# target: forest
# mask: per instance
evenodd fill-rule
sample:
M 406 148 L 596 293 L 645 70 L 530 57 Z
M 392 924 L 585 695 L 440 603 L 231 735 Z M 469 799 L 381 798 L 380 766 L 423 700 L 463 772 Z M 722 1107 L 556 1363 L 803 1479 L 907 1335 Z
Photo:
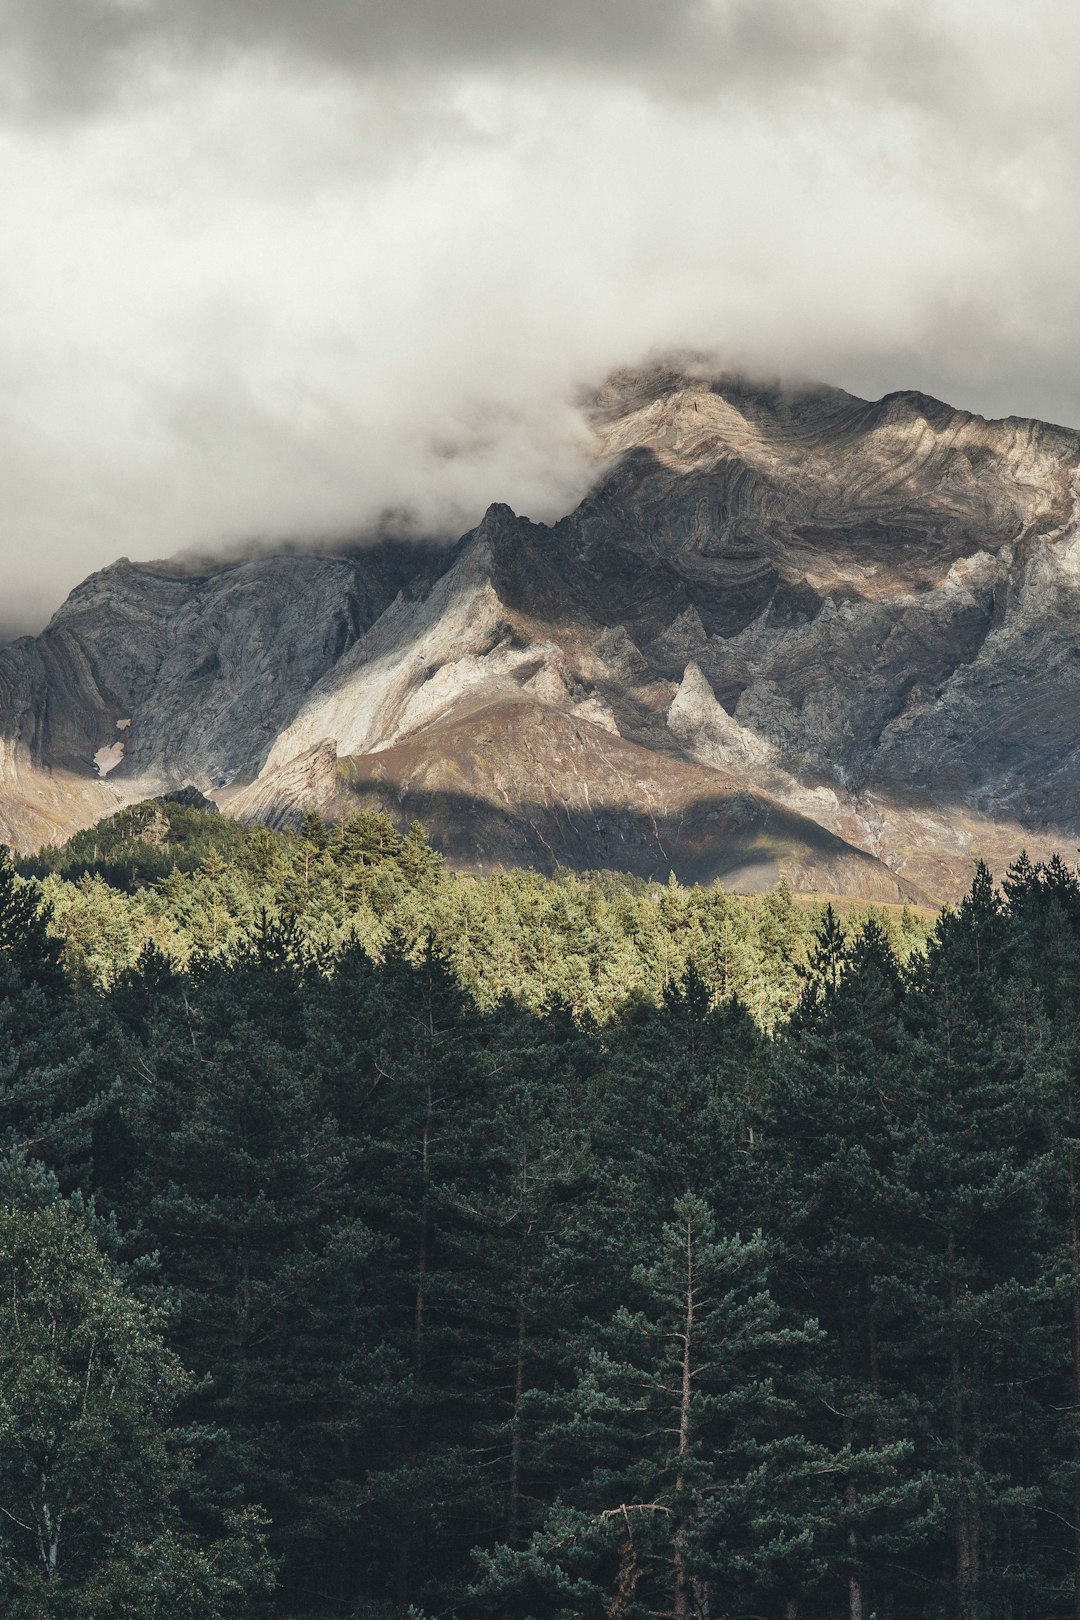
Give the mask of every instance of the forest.
M 800 901 L 785 888 L 748 898 L 607 874 L 450 874 L 417 825 L 402 835 L 381 815 L 282 833 L 240 826 L 180 798 L 133 808 L 28 862 L 0 856 L 0 1609 L 14 1620 L 646 1620 L 1075 1620 L 1080 1614 L 1080 882 L 1065 863 L 1019 861 L 997 882 L 981 864 L 962 903 L 939 914 Z

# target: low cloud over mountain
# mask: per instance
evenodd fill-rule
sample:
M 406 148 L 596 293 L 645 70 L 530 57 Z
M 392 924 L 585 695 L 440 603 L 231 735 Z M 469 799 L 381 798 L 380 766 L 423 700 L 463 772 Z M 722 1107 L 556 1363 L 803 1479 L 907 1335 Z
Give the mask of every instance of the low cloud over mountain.
M 72 582 L 121 552 L 141 558 L 237 538 L 320 538 L 390 525 L 451 537 L 470 527 L 493 498 L 544 519 L 570 508 L 596 476 L 575 398 L 614 366 L 654 350 L 708 350 L 742 372 L 827 377 L 868 396 L 913 385 L 977 410 L 1076 422 L 1080 307 L 1075 282 L 1080 120 L 1073 88 L 1080 24 L 1056 4 L 731 3 L 495 3 L 197 0 L 1 0 L 0 480 L 5 491 L 5 610 L 19 626 L 40 623 Z

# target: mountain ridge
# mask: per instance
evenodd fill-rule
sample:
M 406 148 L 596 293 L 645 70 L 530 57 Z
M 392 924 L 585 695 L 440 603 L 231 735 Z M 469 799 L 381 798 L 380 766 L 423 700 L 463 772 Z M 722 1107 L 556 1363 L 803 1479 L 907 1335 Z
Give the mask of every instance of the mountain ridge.
M 21 847 L 57 837 L 129 799 L 193 783 L 233 814 L 285 820 L 312 806 L 336 815 L 375 801 L 401 819 L 422 810 L 456 863 L 484 870 L 502 864 L 618 865 L 655 877 L 666 848 L 677 876 L 757 882 L 785 876 L 796 886 L 897 898 L 945 898 L 962 890 L 977 854 L 1000 866 L 1026 845 L 1034 855 L 1076 847 L 1080 740 L 1073 717 L 1080 692 L 1080 435 L 1019 417 L 990 421 L 905 390 L 868 403 L 833 388 L 790 388 L 670 370 L 616 375 L 589 403 L 600 477 L 575 511 L 551 525 L 532 523 L 498 502 L 456 545 L 388 539 L 362 547 L 288 549 L 212 564 L 118 562 L 82 582 L 40 635 L 0 650 L 0 835 Z M 642 828 L 659 805 L 664 825 L 696 827 L 712 804 L 713 859 L 706 831 L 671 836 L 650 851 Z M 481 733 L 496 714 L 505 757 L 485 778 Z M 469 792 L 455 801 L 455 760 Z M 584 792 L 579 818 L 558 816 Z

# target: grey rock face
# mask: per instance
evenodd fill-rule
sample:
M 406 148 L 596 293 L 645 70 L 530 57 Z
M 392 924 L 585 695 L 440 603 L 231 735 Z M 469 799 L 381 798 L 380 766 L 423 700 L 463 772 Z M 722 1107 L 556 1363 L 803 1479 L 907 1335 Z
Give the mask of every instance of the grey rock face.
M 376 760 L 415 741 L 430 775 L 441 748 L 462 750 L 479 716 L 532 705 L 599 738 L 615 734 L 649 755 L 604 752 L 604 791 L 631 809 L 667 759 L 718 773 L 717 793 L 740 785 L 883 861 L 910 884 L 940 894 L 964 885 L 975 852 L 1006 860 L 1025 841 L 1035 852 L 1080 841 L 1080 522 L 1076 511 L 1080 437 L 1065 429 L 1018 419 L 992 423 L 912 393 L 868 403 L 834 390 L 784 391 L 655 371 L 614 377 L 592 403 L 601 476 L 579 510 L 549 528 L 497 506 L 454 548 L 385 543 L 364 549 L 267 555 L 210 567 L 117 564 L 79 586 L 42 636 L 0 651 L 0 829 L 28 843 L 66 816 L 72 828 L 100 813 L 102 803 L 192 782 L 238 812 L 272 819 L 333 800 L 332 755 Z M 507 734 L 541 747 L 544 729 L 515 722 Z M 470 794 L 481 791 L 483 740 L 470 768 Z M 339 767 L 337 793 L 344 804 L 357 773 Z M 402 767 L 401 814 L 419 766 Z M 513 797 L 505 749 L 498 793 Z M 586 859 L 581 822 L 573 858 Z
M 448 554 L 427 548 L 383 546 L 352 555 L 275 554 L 199 572 L 167 564 L 117 563 L 78 586 L 40 637 L 18 641 L 0 655 L 0 725 L 22 758 L 42 767 L 92 772 L 97 751 L 121 741 L 124 757 L 107 772 L 115 789 L 128 782 L 218 787 L 258 772 L 279 732 L 291 721 L 304 697 L 404 591 L 425 589 L 431 570 L 447 566 Z

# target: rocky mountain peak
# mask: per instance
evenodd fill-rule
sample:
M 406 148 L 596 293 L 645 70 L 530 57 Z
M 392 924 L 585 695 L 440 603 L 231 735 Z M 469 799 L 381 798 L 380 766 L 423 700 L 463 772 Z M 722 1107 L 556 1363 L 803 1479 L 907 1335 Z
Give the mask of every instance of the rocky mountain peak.
M 601 475 L 580 507 L 552 527 L 528 522 L 497 502 L 455 547 L 394 541 L 137 565 L 122 559 L 81 584 L 42 633 L 0 651 L 0 833 L 26 846 L 91 819 L 105 806 L 191 782 L 233 813 L 274 819 L 374 802 L 405 818 L 423 808 L 459 862 L 512 863 L 626 865 L 651 875 L 748 873 L 740 847 L 767 849 L 751 866 L 803 885 L 942 895 L 964 885 L 972 858 L 1075 844 L 1080 748 L 1073 721 L 1080 677 L 1076 640 L 1080 555 L 1076 500 L 1080 437 L 1065 429 L 1017 418 L 992 422 L 909 391 L 868 403 L 836 389 L 752 383 L 691 362 L 617 374 L 589 401 Z M 709 867 L 707 826 L 720 827 Z

